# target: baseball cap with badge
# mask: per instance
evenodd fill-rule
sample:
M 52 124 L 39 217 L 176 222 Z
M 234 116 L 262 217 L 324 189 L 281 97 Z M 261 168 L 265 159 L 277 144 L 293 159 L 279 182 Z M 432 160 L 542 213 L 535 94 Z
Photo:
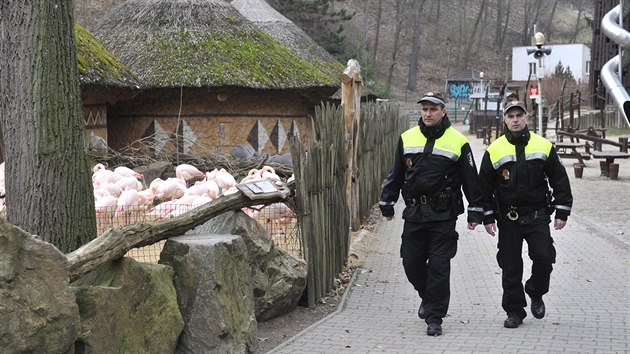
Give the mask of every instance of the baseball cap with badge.
M 441 93 L 440 92 L 430 91 L 432 92 L 427 92 L 417 103 L 429 102 L 440 105 L 445 106 L 446 106 L 446 102 Z
M 503 112 L 504 116 L 508 111 L 514 108 L 519 108 L 525 113 L 527 113 L 527 110 L 525 104 L 522 102 L 518 101 L 514 100 L 516 101 L 511 101 L 506 103 Z

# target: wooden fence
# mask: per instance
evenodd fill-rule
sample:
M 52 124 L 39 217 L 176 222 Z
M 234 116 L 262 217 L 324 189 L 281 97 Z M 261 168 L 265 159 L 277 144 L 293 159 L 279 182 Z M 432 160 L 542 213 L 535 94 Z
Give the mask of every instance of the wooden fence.
M 345 170 L 347 165 L 344 118 L 342 108 L 329 104 L 316 108 L 313 131 L 315 135 L 306 149 L 297 136 L 290 137 L 290 141 L 296 184 L 296 211 L 302 234 L 305 259 L 308 266 L 307 289 L 307 305 L 311 307 L 335 287 L 335 278 L 347 261 L 349 249 L 349 213 L 346 195 L 346 177 Z
M 358 184 L 359 199 L 358 213 L 362 223 L 369 217 L 372 208 L 379 200 L 383 180 L 387 177 L 391 168 L 399 137 L 402 132 L 409 128 L 409 118 L 399 114 L 399 109 L 397 105 L 389 103 L 376 102 L 362 105 L 360 124 L 357 133 L 358 142 L 357 146 L 358 152 L 357 157 L 358 171 L 354 182 Z
M 573 117 L 573 129 L 580 130 L 587 129 L 591 127 L 596 128 L 628 128 L 627 124 L 623 118 L 619 119 L 617 115 L 617 110 L 613 111 L 609 111 L 591 112 L 580 114 L 580 117 Z M 566 128 L 570 126 L 570 118 L 566 116 L 560 126 Z
M 344 114 L 342 107 L 326 104 L 316 109 L 313 129 L 314 135 L 307 148 L 302 144 L 297 136 L 290 138 L 291 149 L 296 180 L 296 212 L 301 231 L 304 256 L 308 265 L 307 294 L 307 303 L 309 307 L 335 288 L 335 278 L 346 264 L 348 258 L 350 239 L 350 217 L 347 190 L 346 170 L 348 165 L 346 150 L 348 145 L 345 136 Z M 368 103 L 361 106 L 361 119 L 355 135 L 358 150 L 357 159 L 358 171 L 354 182 L 358 184 L 360 217 L 364 220 L 369 216 L 371 208 L 377 203 L 380 196 L 381 184 L 391 166 L 400 133 L 409 127 L 406 117 L 399 118 L 398 106 L 387 103 Z

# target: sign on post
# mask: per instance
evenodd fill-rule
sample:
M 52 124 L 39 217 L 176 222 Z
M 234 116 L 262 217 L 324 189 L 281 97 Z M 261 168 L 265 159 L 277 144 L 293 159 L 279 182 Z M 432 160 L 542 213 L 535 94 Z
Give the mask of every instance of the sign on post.
M 531 99 L 537 99 L 539 96 L 539 91 L 537 86 L 530 86 L 529 91 L 530 100 Z

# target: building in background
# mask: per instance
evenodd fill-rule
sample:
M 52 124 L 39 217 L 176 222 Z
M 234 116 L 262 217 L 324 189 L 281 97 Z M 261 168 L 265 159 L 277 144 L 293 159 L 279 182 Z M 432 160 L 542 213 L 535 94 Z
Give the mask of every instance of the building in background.
M 576 82 L 587 82 L 590 80 L 591 60 L 591 52 L 589 47 L 583 44 L 558 44 L 544 46 L 552 49 L 551 53 L 542 58 L 544 72 L 542 77 L 551 75 L 554 71 L 558 64 L 570 69 Z M 527 49 L 535 47 L 533 46 L 525 46 L 521 47 L 512 47 L 512 75 L 511 80 L 520 81 L 526 81 L 530 78 L 535 80 L 541 68 L 538 65 L 538 60 L 532 55 L 527 54 Z

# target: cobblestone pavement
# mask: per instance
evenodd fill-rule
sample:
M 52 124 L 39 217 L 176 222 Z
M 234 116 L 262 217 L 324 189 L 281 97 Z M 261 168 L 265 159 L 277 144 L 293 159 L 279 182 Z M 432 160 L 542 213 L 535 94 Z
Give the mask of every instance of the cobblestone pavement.
M 620 169 L 620 181 L 612 181 L 599 176 L 598 161 L 590 161 L 582 180 L 575 180 L 571 166 L 569 173 L 572 179 L 575 202 L 573 214 L 564 230 L 552 231 L 557 251 L 557 260 L 552 275 L 550 292 L 544 297 L 547 309 L 546 318 L 538 320 L 529 315 L 518 329 L 503 328 L 505 314 L 501 307 L 501 276 L 496 261 L 496 239 L 485 233 L 482 226 L 471 232 L 466 228 L 464 215 L 459 218 L 457 229 L 460 234 L 458 253 L 452 261 L 451 284 L 451 302 L 448 315 L 444 320 L 442 337 L 426 336 L 426 324 L 416 316 L 419 298 L 405 277 L 398 253 L 403 222 L 400 216 L 404 204 L 397 204 L 396 220 L 390 221 L 381 220 L 374 230 L 374 237 L 369 238 L 368 250 L 363 268 L 358 269 L 338 311 L 308 328 L 272 351 L 278 353 L 475 353 L 484 352 L 507 353 L 630 353 L 630 245 L 628 238 L 630 164 L 624 163 Z M 483 148 L 472 136 L 471 143 L 477 159 L 481 158 Z M 527 278 L 531 264 L 524 249 L 525 273 Z M 612 215 L 605 210 L 613 210 Z

